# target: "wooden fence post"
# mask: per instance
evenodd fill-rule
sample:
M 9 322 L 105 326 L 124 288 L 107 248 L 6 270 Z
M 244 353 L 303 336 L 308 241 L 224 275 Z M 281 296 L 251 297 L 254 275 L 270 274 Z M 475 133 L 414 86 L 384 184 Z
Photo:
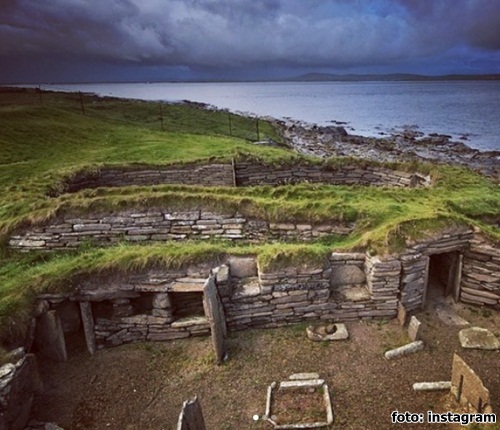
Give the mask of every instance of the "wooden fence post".
M 38 92 L 40 105 L 42 105 L 43 106 L 42 91 L 41 87 L 39 85 L 36 90 Z
M 162 131 L 165 131 L 164 127 L 164 123 L 163 112 L 161 101 L 159 106 L 160 108 L 160 118 Z
M 82 92 L 80 90 L 79 95 L 80 102 L 82 113 L 84 116 L 85 114 L 85 110 L 84 105 Z
M 460 379 L 459 384 L 457 391 L 457 401 L 460 402 L 461 400 L 462 392 L 463 388 L 464 376 L 462 375 L 460 375 Z

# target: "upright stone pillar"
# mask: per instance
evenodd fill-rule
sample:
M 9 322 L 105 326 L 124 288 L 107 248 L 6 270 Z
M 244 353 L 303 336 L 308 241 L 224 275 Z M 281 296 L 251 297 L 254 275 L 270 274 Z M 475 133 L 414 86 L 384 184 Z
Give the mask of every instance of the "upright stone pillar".
M 96 350 L 96 344 L 94 328 L 94 322 L 91 302 L 82 301 L 80 304 L 80 310 L 82 322 L 88 351 L 92 354 L 94 354 Z
M 205 313 L 210 325 L 212 339 L 216 355 L 216 360 L 217 364 L 221 364 L 227 357 L 228 352 L 226 340 L 227 330 L 224 311 L 217 289 L 214 278 L 211 276 L 206 282 L 204 286 L 204 296 L 203 301 Z
M 38 317 L 35 336 L 35 344 L 42 355 L 57 361 L 67 361 L 67 353 L 65 339 L 60 319 L 55 310 L 50 310 Z
M 193 398 L 195 399 L 188 401 L 184 401 L 183 408 L 180 414 L 178 423 L 177 430 L 206 430 L 202 409 L 197 397 Z

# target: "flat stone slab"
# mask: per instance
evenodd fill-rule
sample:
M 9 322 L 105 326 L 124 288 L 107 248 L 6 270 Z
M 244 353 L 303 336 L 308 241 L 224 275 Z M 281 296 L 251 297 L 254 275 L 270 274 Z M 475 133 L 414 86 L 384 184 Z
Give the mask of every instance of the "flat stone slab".
M 318 373 L 296 373 L 289 376 L 290 381 L 291 380 L 310 380 L 319 379 L 320 377 Z
M 448 304 L 444 303 L 439 303 L 435 308 L 437 316 L 442 321 L 447 325 L 454 326 L 469 326 L 470 324 L 469 322 L 459 316 Z
M 235 299 L 239 299 L 256 296 L 260 294 L 260 285 L 257 279 L 254 280 L 250 282 L 248 282 L 237 287 L 233 295 L 234 300 Z
M 472 327 L 461 330 L 459 333 L 459 339 L 462 347 L 469 349 L 497 350 L 500 349 L 500 342 L 496 336 L 493 333 L 486 329 L 478 327 Z
M 257 272 L 256 259 L 253 257 L 233 257 L 229 259 L 229 272 L 232 277 L 240 278 L 244 278 L 257 276 Z
M 416 391 L 438 391 L 445 390 L 449 391 L 451 388 L 451 381 L 439 381 L 435 382 L 424 382 L 414 383 L 412 387 Z
M 0 378 L 2 378 L 10 374 L 15 370 L 15 366 L 13 364 L 9 363 L 8 363 L 0 367 Z
M 192 317 L 188 317 L 180 319 L 172 323 L 171 326 L 173 328 L 186 328 L 195 326 L 200 325 L 207 325 L 208 321 L 206 317 L 202 316 L 194 316 Z
M 401 356 L 415 353 L 423 349 L 424 345 L 423 341 L 419 340 L 388 351 L 384 355 L 386 359 L 391 359 L 396 358 Z
M 291 389 L 306 388 L 317 388 L 323 386 L 326 382 L 322 379 L 316 379 L 312 380 L 296 380 L 284 381 L 279 384 L 279 388 L 287 388 Z
M 421 333 L 421 322 L 414 316 L 412 316 L 408 327 L 408 334 L 409 338 L 413 341 L 416 341 L 420 339 Z
M 317 326 L 307 326 L 306 333 L 309 340 L 316 341 L 328 341 L 345 340 L 349 338 L 349 335 L 345 324 L 339 323 L 329 324 Z
M 168 292 L 204 292 L 204 284 L 207 280 L 199 280 L 191 281 L 179 281 L 171 283 L 168 288 Z
M 334 294 L 339 295 L 343 300 L 347 301 L 358 302 L 370 300 L 371 297 L 369 292 L 366 287 L 358 286 L 342 286 L 335 289 Z

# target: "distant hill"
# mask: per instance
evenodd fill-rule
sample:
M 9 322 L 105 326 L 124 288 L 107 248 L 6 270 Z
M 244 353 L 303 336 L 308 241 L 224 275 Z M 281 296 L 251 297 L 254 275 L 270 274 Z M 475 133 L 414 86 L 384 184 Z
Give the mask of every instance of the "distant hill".
M 286 78 L 285 81 L 296 81 L 303 82 L 326 81 L 352 82 L 361 81 L 445 81 L 468 80 L 500 80 L 500 74 L 476 75 L 471 75 L 457 74 L 433 76 L 413 74 L 339 74 L 317 73 L 308 73 L 292 77 Z

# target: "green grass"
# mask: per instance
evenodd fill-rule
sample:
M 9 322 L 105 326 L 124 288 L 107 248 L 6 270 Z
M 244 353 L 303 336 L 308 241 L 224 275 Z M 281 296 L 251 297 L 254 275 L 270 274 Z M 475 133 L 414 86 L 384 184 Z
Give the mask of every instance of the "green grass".
M 208 110 L 195 103 L 182 104 L 176 103 L 153 102 L 105 97 L 100 97 L 90 94 L 83 94 L 82 98 L 84 107 L 85 118 L 103 120 L 113 125 L 128 125 L 156 131 L 218 136 L 229 135 L 242 139 L 253 141 L 260 139 L 272 139 L 278 142 L 282 140 L 268 121 L 258 120 L 258 136 L 256 119 L 221 111 Z M 18 89 L 0 88 L 0 108 L 4 112 L 8 110 L 45 109 L 51 108 L 74 114 L 79 117 L 83 116 L 79 93 L 50 92 L 44 91 L 40 93 L 34 89 Z
M 255 138 L 255 120 L 231 115 L 232 136 L 229 136 L 228 113 L 203 110 L 191 105 L 162 104 L 165 131 L 158 120 L 159 104 L 127 100 L 105 99 L 87 95 L 84 99 L 86 115 L 81 114 L 78 94 L 42 93 L 42 102 L 35 90 L 7 92 L 0 90 L 0 236 L 4 244 L 0 269 L 0 330 L 14 334 L 29 313 L 29 307 L 37 293 L 63 287 L 71 289 L 71 280 L 85 273 L 114 269 L 129 270 L 155 264 L 179 265 L 212 258 L 217 259 L 229 254 L 255 254 L 264 267 L 304 263 L 316 266 L 332 250 L 370 249 L 374 253 L 402 251 L 409 239 L 423 237 L 454 225 L 473 225 L 479 227 L 495 240 L 500 240 L 500 229 L 490 220 L 497 219 L 500 212 L 500 190 L 497 184 L 466 169 L 418 164 L 383 164 L 387 167 L 432 174 L 436 181 L 431 189 L 396 189 L 380 187 L 342 186 L 306 184 L 275 187 L 265 186 L 242 188 L 210 188 L 187 186 L 160 186 L 90 189 L 49 198 L 47 192 L 57 187 L 67 177 L 80 171 L 97 169 L 103 166 L 124 166 L 132 164 L 167 164 L 209 160 L 251 159 L 271 165 L 284 165 L 298 161 L 319 163 L 325 170 L 346 163 L 366 164 L 368 162 L 342 159 L 318 160 L 300 156 L 284 148 L 254 146 L 247 141 Z M 62 255 L 19 255 L 5 248 L 5 242 L 12 231 L 21 225 L 41 223 L 59 214 L 82 214 L 145 207 L 177 209 L 195 208 L 219 211 L 237 211 L 247 216 L 272 221 L 298 221 L 311 223 L 356 222 L 355 231 L 348 238 L 328 237 L 309 244 L 236 245 L 222 242 L 149 245 L 121 245 L 106 249 L 88 247 L 79 252 Z M 280 140 L 270 123 L 259 121 L 260 135 Z
M 172 124 L 173 131 L 162 131 L 145 122 L 150 113 L 150 103 L 99 99 L 98 104 L 104 106 L 106 115 L 84 116 L 67 101 L 70 95 L 49 93 L 43 105 L 30 104 L 18 105 L 15 95 L 0 92 L 0 148 L 0 202 L 0 229 L 7 224 L 18 221 L 25 216 L 46 209 L 50 211 L 53 203 L 45 197 L 46 192 L 68 176 L 78 171 L 104 165 L 124 165 L 133 163 L 152 164 L 168 164 L 210 159 L 228 160 L 243 152 L 251 152 L 269 159 L 283 158 L 291 154 L 281 149 L 252 145 L 242 138 L 229 136 L 222 124 L 226 124 L 228 115 L 180 105 L 167 105 L 164 111 L 183 112 L 184 117 L 191 118 L 196 125 L 189 123 Z M 261 121 L 260 128 L 275 140 L 279 139 L 270 124 Z M 240 118 L 242 134 L 249 134 L 255 125 L 253 120 L 247 123 Z

